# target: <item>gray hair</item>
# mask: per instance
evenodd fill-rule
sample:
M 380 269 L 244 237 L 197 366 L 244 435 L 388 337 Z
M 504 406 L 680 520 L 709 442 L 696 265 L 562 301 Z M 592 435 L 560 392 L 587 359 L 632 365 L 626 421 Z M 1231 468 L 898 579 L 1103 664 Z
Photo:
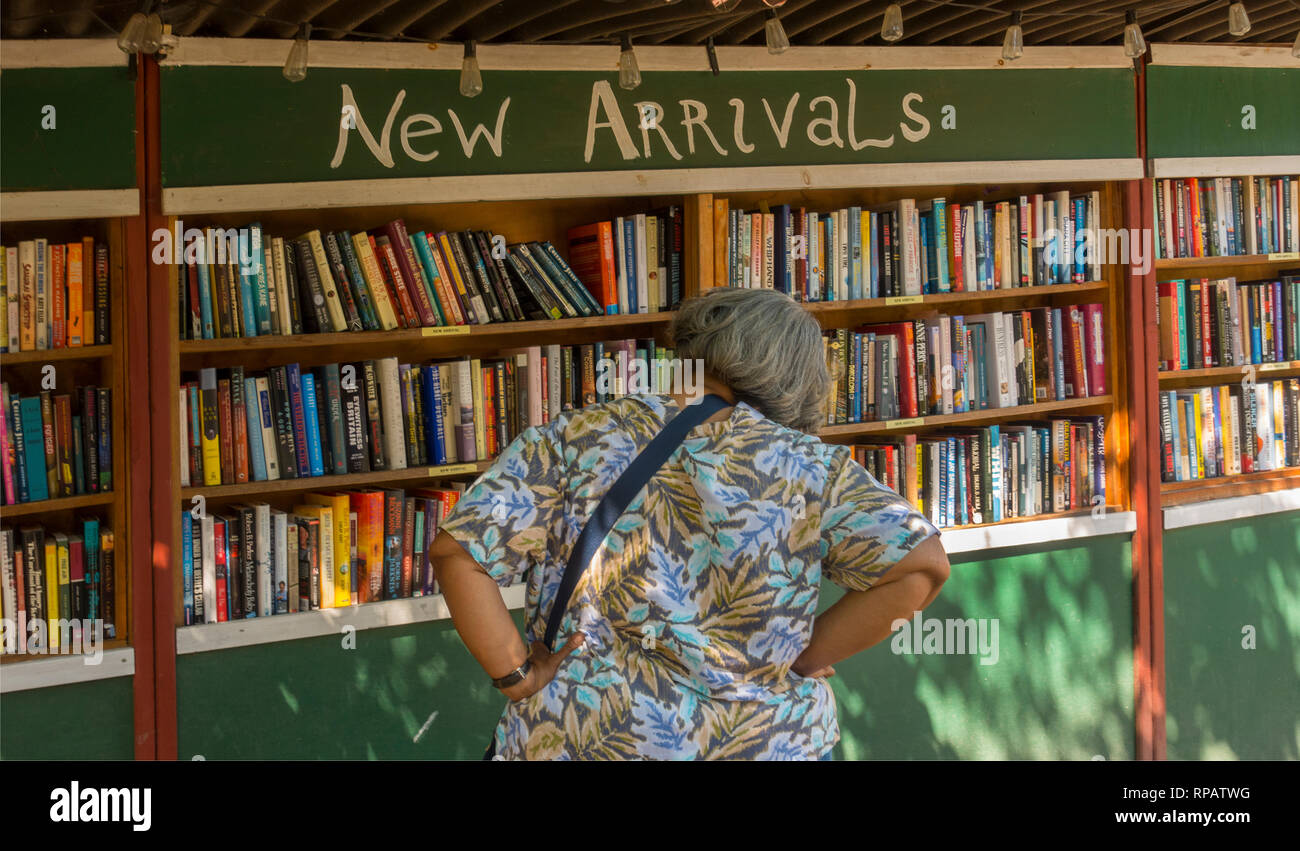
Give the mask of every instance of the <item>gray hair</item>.
M 793 299 L 777 290 L 718 287 L 681 303 L 670 330 L 677 358 L 702 360 L 706 372 L 726 385 L 742 400 L 776 423 L 814 434 L 825 422 L 825 407 L 831 387 L 821 328 L 816 319 Z

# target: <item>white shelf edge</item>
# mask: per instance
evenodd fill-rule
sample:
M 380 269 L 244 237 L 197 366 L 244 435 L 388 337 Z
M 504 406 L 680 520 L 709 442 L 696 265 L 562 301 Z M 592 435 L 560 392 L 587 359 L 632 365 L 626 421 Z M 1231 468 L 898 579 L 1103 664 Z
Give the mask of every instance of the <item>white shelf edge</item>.
M 377 602 L 341 608 L 241 620 L 178 627 L 176 631 L 176 651 L 178 655 L 227 649 L 330 635 L 341 635 L 344 627 L 350 626 L 359 631 L 450 619 L 450 613 L 442 595 Z M 499 589 L 503 599 L 509 609 L 524 608 L 526 585 L 516 585 Z
M 1136 512 L 1108 510 L 1100 517 L 1095 518 L 1088 514 L 1059 517 L 1046 517 L 1042 519 L 946 531 L 941 530 L 940 540 L 949 555 L 1011 548 L 1037 544 L 1047 544 L 1076 539 L 1133 533 L 1136 529 Z
M 1283 490 L 1210 500 L 1163 508 L 1163 528 L 1167 530 L 1222 522 L 1271 514 L 1300 510 L 1300 487 Z
M 1293 70 L 1300 65 L 1286 46 L 1271 46 L 1251 44 L 1193 43 L 1151 43 L 1151 65 L 1169 66 L 1214 67 L 1275 67 Z
M 0 665 L 0 693 L 9 693 L 134 675 L 134 651 L 131 647 L 104 651 L 98 664 L 87 664 L 89 657 L 78 655 L 56 655 Z
M 411 204 L 595 197 L 827 189 L 865 187 L 901 187 L 919 185 L 1141 179 L 1144 165 L 1137 157 L 1126 158 L 842 164 L 628 170 L 518 174 L 495 174 L 178 187 L 162 189 L 163 213 L 176 215 Z
M 3 39 L 3 49 L 0 53 L 0 69 L 11 70 L 43 68 L 126 67 L 129 62 L 129 56 L 118 48 L 114 37 L 95 39 Z
M 62 219 L 103 218 L 140 215 L 140 197 L 138 188 L 126 189 L 38 191 L 8 192 L 0 193 L 0 221 L 36 221 Z
M 1257 175 L 1263 176 L 1300 173 L 1300 155 L 1278 155 L 1274 156 L 1180 157 L 1153 158 L 1150 162 L 1152 178 L 1195 177 L 1235 177 Z

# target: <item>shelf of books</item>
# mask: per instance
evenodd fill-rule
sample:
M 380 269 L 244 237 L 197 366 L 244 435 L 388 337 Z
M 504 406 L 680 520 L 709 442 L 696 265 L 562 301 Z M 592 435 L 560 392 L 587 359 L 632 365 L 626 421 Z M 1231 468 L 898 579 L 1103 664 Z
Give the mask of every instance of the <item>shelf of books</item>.
M 5 170 L 0 182 L 0 471 L 0 612 L 4 625 L 1 690 L 6 692 L 132 674 L 133 668 L 131 601 L 128 425 L 126 398 L 127 353 L 124 310 L 127 286 L 128 218 L 141 212 L 134 139 L 136 87 L 125 57 L 111 40 L 5 41 L 0 89 Z
M 956 185 L 886 189 L 746 193 L 714 197 L 714 285 L 777 287 L 800 299 L 822 324 L 835 383 L 823 439 L 854 446 L 855 457 L 882 482 L 904 495 L 943 530 L 950 553 L 1007 547 L 1071 537 L 1132 531 L 1134 516 L 1128 507 L 1123 393 L 1124 363 L 1115 353 L 1122 342 L 1124 304 L 1115 294 L 1120 274 L 1085 246 L 1085 234 L 1117 225 L 1122 211 L 1116 185 L 1098 182 L 1060 185 Z
M 171 269 L 174 299 L 179 568 L 176 572 L 177 652 L 188 653 L 336 632 L 341 611 L 352 626 L 373 628 L 448 617 L 425 554 L 439 524 L 463 490 L 518 433 L 572 408 L 627 392 L 631 362 L 647 365 L 645 390 L 666 388 L 664 334 L 674 305 L 691 286 L 686 280 L 686 197 L 412 205 L 187 217 L 179 243 L 188 251 Z M 522 607 L 522 588 L 505 588 L 503 596 L 511 607 Z
M 6 306 L 1 360 L 3 420 L 0 424 L 3 506 L 0 510 L 0 567 L 3 571 L 3 613 L 16 624 L 6 635 L 3 662 L 34 661 L 49 656 L 120 650 L 129 646 L 130 576 L 124 565 L 127 527 L 126 465 L 118 448 L 124 445 L 125 417 L 121 407 L 125 372 L 120 309 L 125 253 L 122 219 L 81 219 L 62 221 L 5 221 L 0 229 L 4 260 L 2 278 Z M 6 676 L 14 688 L 21 678 Z
M 1159 396 L 1162 503 L 1169 507 L 1300 488 L 1300 327 L 1296 324 L 1300 287 L 1300 176 L 1285 175 L 1154 179 L 1155 238 L 1159 344 Z M 1217 503 L 1209 517 L 1219 517 Z

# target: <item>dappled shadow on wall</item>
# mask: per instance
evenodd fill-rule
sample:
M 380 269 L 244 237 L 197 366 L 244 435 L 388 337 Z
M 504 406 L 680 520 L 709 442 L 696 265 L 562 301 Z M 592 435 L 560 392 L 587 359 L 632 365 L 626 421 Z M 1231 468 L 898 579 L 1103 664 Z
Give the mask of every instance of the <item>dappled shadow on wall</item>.
M 1168 758 L 1175 759 L 1300 759 L 1300 511 L 1168 531 L 1164 539 Z
M 448 621 L 363 631 L 341 635 L 228 650 L 183 655 L 177 659 L 180 759 L 479 759 L 506 702 L 503 696 L 493 688 Z M 521 612 L 512 613 L 522 629 Z
M 938 599 L 910 624 L 879 645 L 838 666 L 834 682 L 842 735 L 838 759 L 1133 759 L 1135 752 L 1133 689 L 1131 568 L 1127 536 L 1114 536 L 1037 552 L 1005 551 L 998 558 L 956 564 Z

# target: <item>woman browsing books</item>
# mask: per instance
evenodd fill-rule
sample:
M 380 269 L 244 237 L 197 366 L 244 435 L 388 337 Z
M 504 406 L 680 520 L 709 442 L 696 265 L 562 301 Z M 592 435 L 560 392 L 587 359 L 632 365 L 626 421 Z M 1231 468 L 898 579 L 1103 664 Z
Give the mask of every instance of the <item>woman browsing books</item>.
M 827 759 L 839 737 L 834 698 L 828 682 L 834 664 L 888 637 L 891 623 L 929 605 L 948 576 L 948 562 L 933 525 L 854 462 L 850 448 L 825 444 L 812 434 L 824 420 L 829 381 L 818 323 L 795 302 L 776 291 L 721 288 L 683 304 L 671 328 L 678 357 L 703 360 L 706 391 L 722 409 L 696 425 L 632 495 L 573 586 L 552 647 L 540 641 L 575 544 L 613 484 L 678 413 L 689 414 L 686 394 L 639 394 L 565 413 L 547 426 L 524 431 L 460 500 L 434 543 L 433 562 L 456 627 L 470 650 L 510 701 L 493 734 L 496 754 L 507 759 Z M 496 587 L 527 578 L 526 638 L 522 641 Z M 849 592 L 817 616 L 822 575 Z

